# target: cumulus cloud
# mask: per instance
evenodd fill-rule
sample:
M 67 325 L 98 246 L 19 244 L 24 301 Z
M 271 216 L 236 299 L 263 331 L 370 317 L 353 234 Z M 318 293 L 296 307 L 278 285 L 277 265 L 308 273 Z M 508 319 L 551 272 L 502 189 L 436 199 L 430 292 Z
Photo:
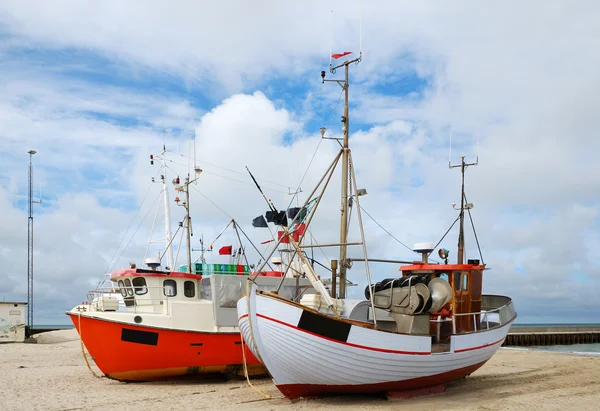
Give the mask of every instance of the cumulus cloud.
M 39 277 L 48 291 L 40 305 L 56 312 L 57 300 L 67 309 L 105 269 L 123 232 L 152 186 L 132 231 L 158 194 L 158 187 L 148 180 L 159 171 L 148 164 L 148 153 L 159 151 L 165 138 L 172 153 L 169 174 L 185 175 L 189 142 L 192 131 L 196 134 L 196 159 L 203 171 L 195 188 L 227 212 L 218 209 L 193 190 L 195 232 L 209 242 L 233 215 L 256 242 L 267 239 L 267 232 L 250 228 L 250 221 L 266 207 L 244 171 L 247 165 L 276 205 L 287 205 L 318 145 L 319 149 L 302 185 L 304 197 L 337 152 L 335 141 L 319 141 L 318 127 L 327 126 L 329 136 L 339 136 L 339 90 L 319 82 L 318 71 L 328 63 L 329 21 L 333 15 L 333 48 L 358 52 L 359 2 L 263 3 L 263 9 L 243 2 L 234 7 L 206 2 L 171 2 L 168 7 L 158 2 L 105 2 L 95 5 L 64 1 L 35 5 L 7 1 L 1 5 L 0 132 L 2 158 L 0 192 L 1 251 L 11 262 L 9 279 L 0 286 L 3 294 L 24 296 L 26 216 L 23 211 L 28 148 L 37 148 L 36 175 L 43 182 L 47 203 L 39 209 L 39 261 L 47 270 Z M 486 261 L 493 269 L 486 272 L 485 291 L 513 295 L 523 321 L 590 321 L 599 304 L 592 293 L 599 285 L 593 250 L 598 246 L 597 142 L 599 81 L 594 71 L 600 59 L 596 43 L 599 8 L 593 1 L 567 4 L 540 2 L 491 4 L 424 4 L 393 2 L 372 5 L 365 1 L 363 20 L 363 63 L 351 69 L 351 138 L 358 182 L 370 192 L 360 200 L 367 211 L 405 244 L 437 240 L 457 216 L 450 203 L 459 201 L 460 176 L 457 170 L 448 171 L 448 138 L 453 132 L 453 163 L 464 153 L 471 162 L 479 155 L 480 165 L 467 171 L 467 192 Z M 371 256 L 410 259 L 412 254 L 364 216 Z M 315 236 L 324 242 L 336 239 L 340 186 L 333 182 L 315 226 Z M 117 265 L 143 257 L 149 226 L 144 223 Z M 161 75 L 185 85 L 175 90 L 160 86 Z M 376 266 L 375 278 L 390 276 L 398 267 Z M 479 255 L 473 235 L 468 230 L 467 245 L 470 257 Z M 157 79 L 156 85 L 133 86 L 124 80 Z M 349 275 L 364 285 L 361 269 L 356 264 Z M 455 251 L 455 230 L 441 245 Z M 181 208 L 173 208 L 173 220 L 181 219 Z M 76 288 L 66 290 L 67 279 L 75 280 Z M 334 258 L 336 250 L 328 249 L 325 257 Z M 64 232 L 58 239 L 47 233 Z

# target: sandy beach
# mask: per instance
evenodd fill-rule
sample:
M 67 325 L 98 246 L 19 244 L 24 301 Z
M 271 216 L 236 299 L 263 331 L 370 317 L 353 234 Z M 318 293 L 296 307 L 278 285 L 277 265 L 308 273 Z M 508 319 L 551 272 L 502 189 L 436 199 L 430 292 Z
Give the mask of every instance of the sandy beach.
M 266 400 L 243 380 L 166 382 L 154 383 L 122 383 L 105 378 L 96 378 L 86 367 L 74 329 L 37 336 L 39 344 L 0 344 L 0 409 L 6 410 L 162 410 L 177 409 L 212 410 L 216 409 L 273 410 L 435 410 L 597 410 L 600 402 L 600 358 L 563 354 L 502 349 L 482 368 L 469 377 L 450 385 L 445 393 L 404 400 L 389 400 L 378 397 L 340 397 L 312 400 L 303 399 L 292 401 L 284 399 L 268 378 L 251 380 L 256 387 L 273 397 Z

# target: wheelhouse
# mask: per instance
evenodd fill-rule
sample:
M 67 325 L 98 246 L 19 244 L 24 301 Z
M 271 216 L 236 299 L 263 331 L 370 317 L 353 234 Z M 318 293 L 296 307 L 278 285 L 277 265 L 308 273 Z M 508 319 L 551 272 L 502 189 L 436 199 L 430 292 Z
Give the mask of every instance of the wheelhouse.
M 453 333 L 462 333 L 476 331 L 481 317 L 477 314 L 473 316 L 466 314 L 478 313 L 482 310 L 482 275 L 485 265 L 480 264 L 479 260 L 468 260 L 467 264 L 434 264 L 418 262 L 400 268 L 403 277 L 419 276 L 426 277 L 430 280 L 440 278 L 448 282 L 452 290 L 452 298 L 439 310 L 431 315 L 441 320 L 454 316 L 454 328 Z M 441 328 L 447 328 L 444 323 Z

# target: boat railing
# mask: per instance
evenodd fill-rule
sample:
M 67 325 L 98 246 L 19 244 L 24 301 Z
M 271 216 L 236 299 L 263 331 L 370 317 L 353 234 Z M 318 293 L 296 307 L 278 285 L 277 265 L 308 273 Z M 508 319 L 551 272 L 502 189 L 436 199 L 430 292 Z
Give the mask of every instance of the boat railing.
M 438 341 L 440 336 L 440 328 L 442 323 L 452 322 L 452 335 L 457 335 L 489 330 L 502 327 L 510 323 L 515 319 L 516 315 L 512 301 L 509 297 L 494 295 L 484 295 L 482 298 L 482 307 L 480 311 L 467 313 L 453 313 L 451 317 L 431 319 L 430 322 L 437 324 Z M 461 331 L 457 332 L 457 318 L 466 317 L 472 319 L 473 324 L 473 328 L 467 331 Z

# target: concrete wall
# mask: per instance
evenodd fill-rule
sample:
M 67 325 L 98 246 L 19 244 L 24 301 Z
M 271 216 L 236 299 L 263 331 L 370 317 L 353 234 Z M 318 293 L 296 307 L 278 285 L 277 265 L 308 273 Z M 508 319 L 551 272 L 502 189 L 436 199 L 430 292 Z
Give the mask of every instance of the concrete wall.
M 25 338 L 25 327 L 26 303 L 20 302 L 0 302 L 0 343 L 5 342 L 23 342 Z

